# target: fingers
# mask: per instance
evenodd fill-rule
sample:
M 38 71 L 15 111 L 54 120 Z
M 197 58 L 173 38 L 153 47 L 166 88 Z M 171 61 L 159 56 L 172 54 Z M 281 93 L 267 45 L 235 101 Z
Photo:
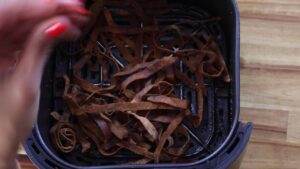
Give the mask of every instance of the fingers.
M 79 0 L 38 0 L 38 2 L 34 4 L 26 5 L 28 6 L 24 9 L 23 7 L 23 10 L 27 10 L 27 13 L 25 18 L 29 20 L 38 20 L 36 21 L 47 19 L 57 15 L 70 15 L 89 16 L 90 12 L 84 8 L 83 3 Z
M 27 88 L 28 92 L 34 92 L 38 91 L 40 84 L 42 76 L 44 66 L 50 52 L 50 50 L 54 43 L 58 39 L 66 39 L 68 40 L 78 38 L 82 32 L 78 28 L 78 26 L 72 23 L 68 17 L 60 16 L 55 18 L 48 20 L 39 25 L 33 32 L 34 32 L 29 38 L 27 42 L 21 59 L 14 74 L 14 81 L 16 81 Z
M 0 33 L 2 37 L 6 37 L 6 42 L 0 42 L 0 46 L 8 44 L 14 48 L 12 49 L 17 49 L 22 47 L 23 43 L 27 40 L 28 36 L 32 31 L 34 27 L 44 21 L 57 16 L 64 15 L 70 17 L 71 21 L 76 24 L 81 25 L 88 20 L 89 12 L 83 7 L 83 3 L 78 0 L 21 0 L 10 0 L 2 4 L 2 1 L 0 0 Z
M 0 3 L 0 9 L 1 15 L 6 16 L 2 18 L 0 19 L 4 19 L 8 21 L 7 22 L 11 21 L 12 22 L 16 21 L 19 22 L 24 22 L 24 21 L 28 22 L 37 23 L 39 22 L 57 15 L 66 15 L 75 14 L 84 16 L 88 16 L 89 12 L 85 9 L 82 2 L 78 0 L 28 0 L 24 1 L 16 0 L 10 0 L 4 3 Z M 14 16 L 7 17 L 7 16 L 8 15 L 12 15 Z
M 79 0 L 38 0 L 38 2 L 33 4 L 28 5 L 28 3 L 27 2 L 27 7 L 22 9 L 23 10 L 21 16 L 27 23 L 29 22 L 33 22 L 38 23 L 45 20 L 59 15 L 63 15 L 68 16 L 71 20 L 73 22 L 78 25 L 84 25 L 81 23 L 85 23 L 88 19 L 89 14 L 90 16 L 90 12 L 84 8 L 83 3 Z

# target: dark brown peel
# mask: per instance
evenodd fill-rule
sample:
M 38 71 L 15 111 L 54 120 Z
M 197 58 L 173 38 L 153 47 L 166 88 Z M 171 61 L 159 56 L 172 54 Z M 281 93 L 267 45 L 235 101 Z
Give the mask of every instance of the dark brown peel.
M 90 105 L 82 108 L 82 111 L 91 114 L 99 113 L 116 112 L 135 111 L 148 110 L 170 110 L 174 110 L 175 108 L 171 106 L 155 104 L 156 103 L 146 102 L 139 102 L 135 103 L 125 102 L 120 102 L 118 103 L 113 103 L 101 105 L 95 104 Z
M 186 100 L 182 100 L 177 98 L 169 97 L 162 95 L 158 95 L 160 96 L 150 96 L 146 99 L 149 101 L 155 103 L 159 103 L 167 105 L 175 108 L 182 109 L 188 109 L 188 102 Z
M 61 97 L 67 106 L 61 114 L 55 112 L 51 114 L 55 122 L 50 130 L 51 140 L 57 151 L 65 154 L 74 152 L 89 153 L 97 151 L 97 156 L 116 158 L 126 151 L 136 154 L 139 159 L 129 160 L 128 164 L 144 164 L 152 162 L 179 162 L 184 156 L 192 144 L 189 131 L 184 127 L 185 122 L 191 122 L 190 127 L 195 127 L 198 131 L 203 119 L 204 106 L 207 87 L 204 82 L 208 79 L 216 79 L 230 82 L 229 71 L 218 43 L 215 38 L 202 32 L 196 25 L 202 25 L 218 21 L 219 17 L 210 18 L 194 22 L 193 16 L 188 16 L 180 21 L 170 17 L 165 24 L 161 22 L 170 15 L 172 7 L 164 0 L 104 0 L 95 2 L 90 7 L 94 13 L 88 29 L 89 35 L 80 46 L 84 47 L 75 57 L 73 54 L 67 71 L 68 75 L 64 75 L 65 85 Z M 185 87 L 195 93 L 195 100 L 184 94 Z M 193 114 L 189 111 L 194 108 Z
M 182 121 L 189 113 L 188 111 L 186 112 L 184 111 L 182 112 L 176 116 L 172 122 L 171 122 L 166 130 L 166 131 L 163 132 L 158 144 L 154 152 L 155 159 L 154 159 L 157 164 L 159 161 L 161 152 L 169 136 L 171 136 L 171 135 L 181 123 Z
M 138 72 L 126 78 L 127 79 L 123 81 L 121 85 L 123 90 L 127 88 L 128 85 L 135 81 L 149 78 L 151 76 L 156 73 L 162 69 L 163 69 L 174 64 L 177 60 L 177 58 L 170 56 L 160 59 L 156 60 L 155 60 L 145 68 Z

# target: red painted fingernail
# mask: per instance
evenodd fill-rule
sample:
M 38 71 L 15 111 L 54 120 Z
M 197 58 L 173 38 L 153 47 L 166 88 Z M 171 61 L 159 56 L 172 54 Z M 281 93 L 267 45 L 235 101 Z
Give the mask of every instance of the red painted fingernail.
M 82 7 L 72 6 L 74 7 L 70 7 L 72 11 L 73 11 L 79 14 L 84 15 L 86 16 L 91 14 L 91 12 L 86 9 Z
M 60 35 L 67 31 L 67 25 L 62 23 L 57 23 L 53 25 L 47 29 L 46 29 L 45 33 L 50 37 L 52 38 L 56 38 L 60 36 L 62 36 Z

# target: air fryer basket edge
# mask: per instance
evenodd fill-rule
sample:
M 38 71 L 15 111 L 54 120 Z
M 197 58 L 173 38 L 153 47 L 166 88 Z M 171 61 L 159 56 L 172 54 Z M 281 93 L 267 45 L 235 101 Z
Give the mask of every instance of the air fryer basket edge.
M 209 161 L 222 151 L 228 144 L 232 139 L 237 132 L 238 127 L 239 107 L 239 83 L 240 79 L 239 64 L 239 16 L 236 2 L 233 0 L 223 0 L 225 5 L 221 4 L 217 0 L 213 0 L 210 5 L 216 8 L 225 7 L 229 9 L 222 9 L 226 11 L 231 14 L 231 20 L 226 18 L 223 24 L 228 25 L 226 26 L 222 25 L 223 28 L 225 28 L 226 38 L 230 43 L 227 43 L 230 47 L 228 51 L 230 56 L 234 57 L 232 62 L 234 70 L 232 74 L 234 83 L 233 103 L 234 103 L 233 109 L 234 113 L 234 118 L 231 131 L 227 138 L 221 146 L 213 153 L 209 156 L 203 159 L 196 162 L 184 164 L 153 164 L 141 166 L 137 166 L 140 168 L 147 168 L 147 167 L 151 168 L 155 167 L 156 168 L 170 168 L 191 167 Z M 217 15 L 218 12 L 213 12 L 214 9 L 207 8 L 210 13 Z M 40 136 L 38 128 L 34 131 L 38 138 Z M 130 166 L 122 165 L 121 168 L 133 168 L 135 166 Z M 60 159 L 53 159 L 59 162 L 66 163 Z M 68 167 L 77 168 L 76 166 L 68 165 Z M 206 10 L 205 6 L 209 5 L 206 3 L 203 5 Z M 120 168 L 116 166 L 110 168 Z M 96 167 L 89 167 L 87 168 L 96 168 Z M 40 147 L 45 148 L 45 145 Z M 26 148 L 27 152 L 30 150 Z M 32 160 L 36 162 L 38 160 Z M 98 169 L 103 167 L 97 167 Z M 28 147 L 27 145 L 24 147 Z M 31 154 L 30 152 L 27 154 Z

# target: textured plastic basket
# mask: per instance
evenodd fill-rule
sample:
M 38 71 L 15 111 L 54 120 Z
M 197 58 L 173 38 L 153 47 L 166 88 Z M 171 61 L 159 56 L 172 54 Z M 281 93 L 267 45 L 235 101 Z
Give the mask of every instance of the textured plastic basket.
M 200 18 L 205 18 L 209 17 L 208 13 L 214 16 L 221 16 L 222 20 L 218 23 L 213 23 L 204 28 L 207 34 L 214 35 L 220 45 L 230 72 L 232 80 L 231 84 L 207 80 L 206 83 L 208 91 L 205 101 L 205 109 L 203 122 L 199 128 L 189 130 L 194 145 L 186 152 L 186 158 L 189 158 L 190 163 L 177 164 L 158 164 L 136 165 L 121 165 L 121 163 L 125 163 L 132 159 L 136 159 L 134 155 L 123 153 L 115 157 L 105 157 L 97 155 L 97 152 L 90 156 L 82 154 L 76 151 L 67 155 L 59 154 L 53 147 L 50 139 L 49 132 L 50 128 L 54 123 L 49 114 L 54 110 L 59 111 L 64 110 L 65 105 L 61 97 L 61 92 L 64 85 L 62 75 L 70 72 L 70 64 L 73 61 L 65 55 L 72 55 L 72 52 L 76 52 L 77 47 L 77 43 L 65 43 L 58 46 L 49 62 L 45 72 L 42 84 L 42 92 L 39 115 L 31 136 L 27 140 L 25 144 L 25 148 L 31 160 L 40 168 L 58 168 L 69 169 L 86 168 L 90 169 L 111 168 L 206 168 L 227 168 L 231 166 L 237 166 L 242 153 L 246 146 L 251 133 L 252 125 L 250 124 L 245 125 L 238 122 L 239 110 L 239 17 L 237 7 L 235 2 L 230 0 L 212 0 L 208 1 L 188 0 L 177 0 L 176 3 L 188 12 L 197 12 Z M 193 92 L 186 89 L 180 89 L 183 97 L 188 97 L 192 104 L 192 111 L 196 104 Z M 97 81 L 90 73 L 87 73 L 85 78 Z

